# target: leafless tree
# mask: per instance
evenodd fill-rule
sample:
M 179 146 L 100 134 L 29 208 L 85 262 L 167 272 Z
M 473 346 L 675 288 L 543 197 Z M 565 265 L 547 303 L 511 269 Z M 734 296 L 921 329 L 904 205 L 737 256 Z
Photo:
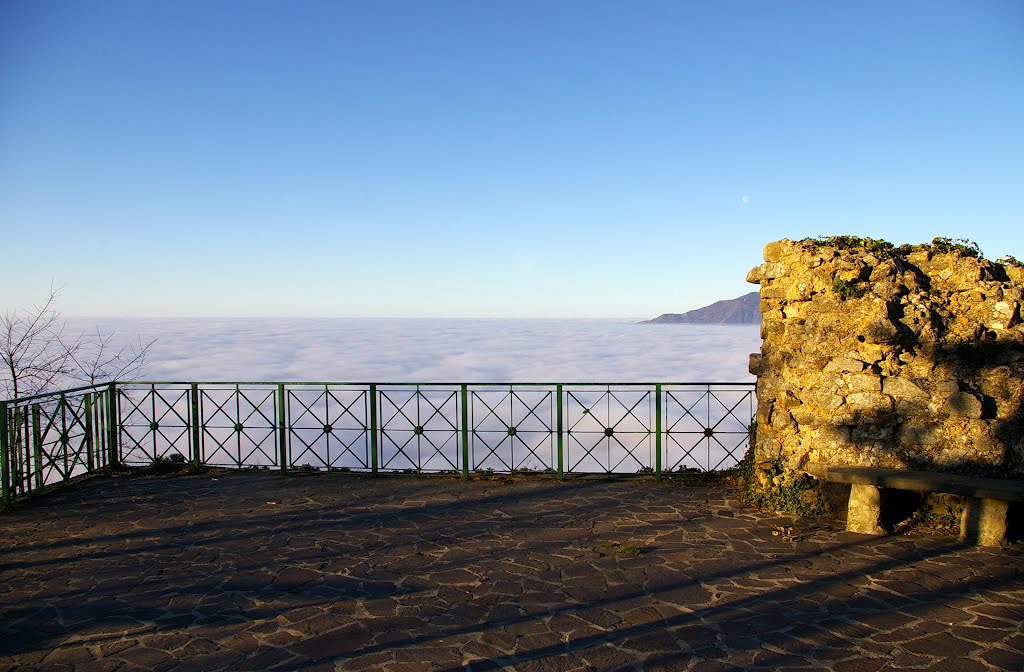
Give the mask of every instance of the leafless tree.
M 97 328 L 95 336 L 72 336 L 66 333 L 67 328 L 55 306 L 62 286 L 51 286 L 47 300 L 26 309 L 6 309 L 0 317 L 0 388 L 4 398 L 15 398 L 50 391 L 59 386 L 78 382 L 93 384 L 137 376 L 141 371 L 154 340 L 145 344 L 140 337 L 137 345 L 127 345 L 117 349 L 114 343 L 114 334 L 105 334 Z

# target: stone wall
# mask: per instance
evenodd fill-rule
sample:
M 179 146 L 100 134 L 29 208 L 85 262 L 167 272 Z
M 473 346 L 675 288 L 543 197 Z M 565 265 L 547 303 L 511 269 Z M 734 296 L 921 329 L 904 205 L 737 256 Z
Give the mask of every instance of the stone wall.
M 750 371 L 758 376 L 755 463 L 798 474 L 814 463 L 925 469 L 1024 479 L 1024 325 L 1020 316 L 1024 290 L 1024 267 L 1012 260 L 998 264 L 973 255 L 970 248 L 953 244 L 896 248 L 842 238 L 837 242 L 780 240 L 764 248 L 765 263 L 749 272 L 748 281 L 760 285 L 763 348 L 760 354 L 751 355 Z

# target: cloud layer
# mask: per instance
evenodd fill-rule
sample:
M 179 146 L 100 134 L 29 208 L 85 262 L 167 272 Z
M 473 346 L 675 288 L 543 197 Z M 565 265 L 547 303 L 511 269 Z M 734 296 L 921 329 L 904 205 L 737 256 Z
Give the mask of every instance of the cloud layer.
M 379 319 L 166 319 L 105 319 L 99 326 L 125 340 L 157 338 L 143 376 L 148 380 L 183 381 L 512 382 L 742 382 L 754 380 L 747 371 L 747 355 L 761 347 L 757 326 L 651 325 L 618 320 Z M 76 322 L 72 327 L 89 328 L 90 324 Z

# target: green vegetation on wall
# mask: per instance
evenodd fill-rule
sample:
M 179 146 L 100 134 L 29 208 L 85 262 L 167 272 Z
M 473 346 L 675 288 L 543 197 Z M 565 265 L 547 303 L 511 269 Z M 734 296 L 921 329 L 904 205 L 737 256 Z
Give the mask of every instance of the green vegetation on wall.
M 752 424 L 750 428 L 751 439 L 750 447 L 738 467 L 743 485 L 743 501 L 762 510 L 782 512 L 797 515 L 820 515 L 828 512 L 828 505 L 816 479 L 808 475 L 787 470 L 781 458 L 758 462 L 755 458 L 756 434 L 756 426 Z
M 920 244 L 904 244 L 897 246 L 885 240 L 847 235 L 823 236 L 816 238 L 805 238 L 799 242 L 807 244 L 833 247 L 842 250 L 861 248 L 881 260 L 893 258 L 903 258 L 915 251 L 928 251 L 934 253 L 955 253 L 967 257 L 982 258 L 982 252 L 978 244 L 965 238 L 958 238 L 936 237 L 930 243 Z
M 847 280 L 836 276 L 833 285 L 833 292 L 843 300 L 862 297 L 867 292 L 864 288 L 859 286 L 853 281 Z

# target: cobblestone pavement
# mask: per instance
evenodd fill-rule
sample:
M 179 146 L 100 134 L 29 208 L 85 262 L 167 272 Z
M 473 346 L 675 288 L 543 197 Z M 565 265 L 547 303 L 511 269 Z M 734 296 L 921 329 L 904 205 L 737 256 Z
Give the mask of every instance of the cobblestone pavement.
M 848 672 L 894 669 L 969 670 L 1024 670 L 1024 548 L 966 548 L 950 536 L 869 537 L 845 533 L 832 519 L 789 519 L 744 508 L 726 489 L 644 481 L 461 480 L 446 478 L 227 472 L 194 476 L 98 478 L 0 516 L 0 669 L 151 670 L 669 670 L 794 669 Z

